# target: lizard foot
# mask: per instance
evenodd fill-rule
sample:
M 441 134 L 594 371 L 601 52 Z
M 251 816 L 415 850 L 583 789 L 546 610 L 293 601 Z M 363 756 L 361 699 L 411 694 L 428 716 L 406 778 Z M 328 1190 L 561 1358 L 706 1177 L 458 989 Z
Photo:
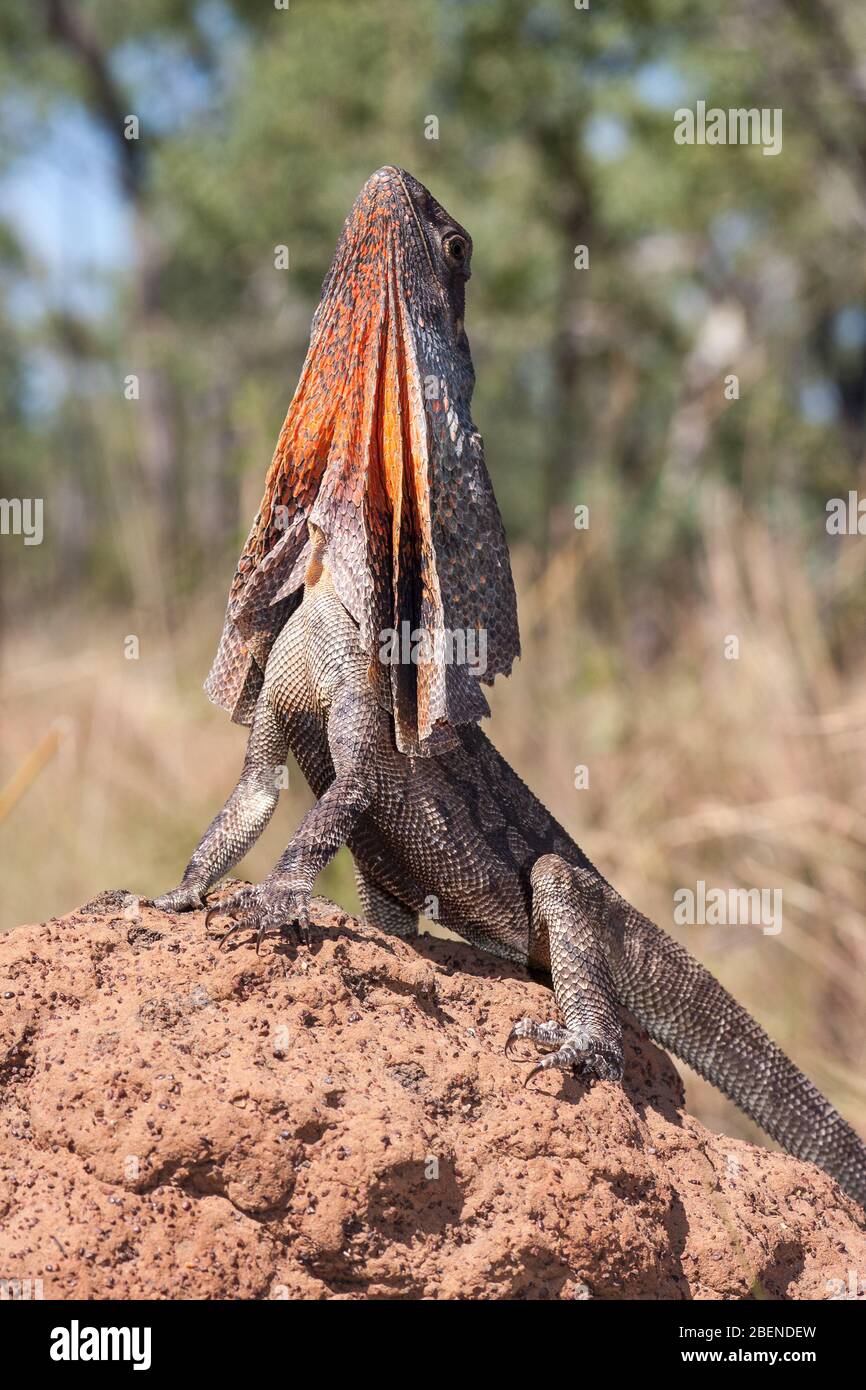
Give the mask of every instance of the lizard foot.
M 197 889 L 181 884 L 176 888 L 167 893 L 153 899 L 141 898 L 142 904 L 153 907 L 166 912 L 182 912 L 199 909 L 205 905 L 203 894 Z
M 287 936 L 294 929 L 301 944 L 310 945 L 309 918 L 309 894 L 265 884 L 245 889 L 216 904 L 208 910 L 205 920 L 206 930 L 216 918 L 229 918 L 232 924 L 219 940 L 220 949 L 236 932 L 250 929 L 256 933 L 256 951 L 257 955 L 266 935 L 276 932 Z
M 538 1023 L 530 1018 L 524 1018 L 514 1025 L 506 1042 L 505 1051 L 508 1056 L 513 1043 L 519 1039 L 527 1039 L 534 1044 L 537 1050 L 547 1054 L 532 1067 L 525 1080 L 524 1085 L 540 1072 L 552 1069 L 569 1070 L 587 1080 L 621 1080 L 624 1062 L 619 1039 L 605 1039 L 563 1026 L 554 1021 Z

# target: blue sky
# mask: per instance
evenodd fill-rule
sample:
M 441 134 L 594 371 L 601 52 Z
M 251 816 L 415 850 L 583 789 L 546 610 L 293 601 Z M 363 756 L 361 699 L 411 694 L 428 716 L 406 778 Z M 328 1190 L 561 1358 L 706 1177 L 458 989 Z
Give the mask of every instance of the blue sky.
M 103 312 L 108 301 L 106 281 L 128 262 L 132 223 L 127 209 L 119 196 L 113 155 L 102 132 L 74 106 L 57 111 L 45 122 L 40 143 L 7 167 L 0 180 L 0 213 L 18 235 L 30 263 L 28 280 L 10 287 L 9 304 L 11 312 L 25 317 L 42 312 L 48 304 L 88 316 Z

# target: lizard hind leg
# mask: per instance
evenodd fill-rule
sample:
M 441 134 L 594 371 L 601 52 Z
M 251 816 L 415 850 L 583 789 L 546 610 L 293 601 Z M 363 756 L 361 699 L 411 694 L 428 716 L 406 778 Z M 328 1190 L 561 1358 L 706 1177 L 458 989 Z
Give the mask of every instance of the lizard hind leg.
M 607 908 L 603 882 L 589 870 L 577 869 L 555 854 L 541 856 L 532 869 L 532 932 L 530 959 L 549 959 L 556 1001 L 566 1021 L 564 1026 L 554 1022 L 538 1023 L 526 1018 L 515 1025 L 506 1044 L 506 1051 L 516 1039 L 528 1039 L 545 1055 L 530 1071 L 527 1081 L 541 1071 L 555 1068 L 573 1071 L 588 1079 L 621 1079 L 623 1056 L 617 993 L 603 945 Z
M 370 926 L 386 933 L 408 939 L 414 939 L 418 934 L 418 914 L 391 894 L 377 885 L 360 864 L 356 860 L 355 867 L 357 889 L 365 920 Z

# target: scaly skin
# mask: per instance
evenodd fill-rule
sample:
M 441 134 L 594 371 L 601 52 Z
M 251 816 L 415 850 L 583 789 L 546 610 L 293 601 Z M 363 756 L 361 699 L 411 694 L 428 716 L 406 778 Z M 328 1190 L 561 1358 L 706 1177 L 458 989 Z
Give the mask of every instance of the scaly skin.
M 310 354 L 268 477 L 266 495 L 235 577 L 220 653 L 209 682 L 212 695 L 252 726 L 241 779 L 195 851 L 178 887 L 155 901 L 164 910 L 191 910 L 255 842 L 275 808 L 284 759 L 291 750 L 318 800 L 263 883 L 234 895 L 214 910 L 258 937 L 295 927 L 305 937 L 314 880 L 344 842 L 353 852 L 365 914 L 375 927 L 410 938 L 432 898 L 439 921 L 476 946 L 548 974 L 565 1024 L 520 1020 L 506 1044 L 525 1039 L 543 1054 L 532 1072 L 559 1067 L 593 1079 L 620 1079 L 623 1062 L 619 1007 L 626 1006 L 651 1035 L 719 1087 L 789 1152 L 825 1167 L 860 1204 L 866 1204 L 866 1148 L 853 1130 L 713 977 L 679 945 L 618 895 L 483 735 L 470 688 L 476 677 L 434 660 L 402 671 L 377 660 L 377 633 L 405 614 L 419 626 L 491 625 L 489 677 L 508 669 L 518 648 L 510 569 L 480 444 L 469 411 L 473 373 L 462 324 L 463 273 L 446 263 L 443 241 L 458 234 L 470 250 L 467 235 L 411 177 L 389 168 L 372 177 L 350 216 L 314 322 Z M 416 396 L 417 381 L 434 356 L 451 416 Z M 348 380 L 359 362 L 357 386 L 323 408 L 340 360 Z M 271 522 L 276 505 L 288 507 L 292 520 L 280 535 Z
M 520 647 L 507 544 L 484 459 L 483 443 L 469 412 L 475 377 L 463 322 L 466 281 L 470 274 L 472 243 L 468 233 L 407 172 L 388 166 L 370 177 L 348 217 L 314 318 L 308 354 L 274 454 L 262 500 L 231 586 L 223 638 L 205 689 L 240 723 L 250 723 L 271 645 L 300 598 L 309 555 L 308 522 L 324 536 L 324 558 L 342 602 L 358 625 L 362 647 L 375 658 L 383 629 L 461 632 L 483 630 L 487 641 L 485 681 L 509 672 Z M 399 663 L 380 671 L 382 695 L 393 712 L 398 746 L 404 751 L 435 752 L 453 743 L 452 727 L 490 713 L 486 698 L 467 666 L 437 659 L 420 666 Z

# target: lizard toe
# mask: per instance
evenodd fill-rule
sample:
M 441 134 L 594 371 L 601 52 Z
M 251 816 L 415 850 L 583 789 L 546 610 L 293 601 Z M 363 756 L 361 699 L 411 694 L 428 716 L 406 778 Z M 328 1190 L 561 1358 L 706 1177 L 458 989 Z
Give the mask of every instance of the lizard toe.
M 602 1080 L 621 1080 L 623 1069 L 622 1049 L 618 1041 L 595 1038 L 555 1025 L 538 1025 L 538 1031 L 543 1032 L 540 1039 L 533 1038 L 542 1050 L 558 1042 L 555 1050 L 548 1051 L 547 1055 L 537 1061 L 525 1078 L 524 1086 L 541 1072 L 555 1069 L 572 1073 L 587 1081 Z
M 511 1050 L 515 1041 L 522 1039 L 532 1042 L 537 1050 L 546 1051 L 554 1050 L 569 1038 L 569 1031 L 553 1020 L 539 1023 L 529 1017 L 524 1017 L 513 1026 L 506 1041 L 505 1048 L 506 1056 L 511 1056 Z M 531 1056 L 517 1060 L 525 1062 L 531 1060 Z
M 185 912 L 199 909 L 205 905 L 201 892 L 197 889 L 181 885 L 172 890 L 152 899 L 141 899 L 142 905 L 151 906 L 165 912 Z
M 215 919 L 228 918 L 232 923 L 219 939 L 219 948 L 223 948 L 228 940 L 238 932 L 246 930 L 255 933 L 256 953 L 260 952 L 262 942 L 270 934 L 288 935 L 294 932 L 301 944 L 309 944 L 309 917 L 307 901 L 294 894 L 281 893 L 265 885 L 246 889 L 215 905 L 208 911 L 205 921 L 206 929 Z
M 208 908 L 205 918 L 205 930 L 209 930 L 215 922 L 227 919 L 232 923 L 223 933 L 218 942 L 221 949 L 227 940 L 239 931 L 247 929 L 257 929 L 259 925 L 255 893 L 255 889 L 246 889 L 221 900 Z

